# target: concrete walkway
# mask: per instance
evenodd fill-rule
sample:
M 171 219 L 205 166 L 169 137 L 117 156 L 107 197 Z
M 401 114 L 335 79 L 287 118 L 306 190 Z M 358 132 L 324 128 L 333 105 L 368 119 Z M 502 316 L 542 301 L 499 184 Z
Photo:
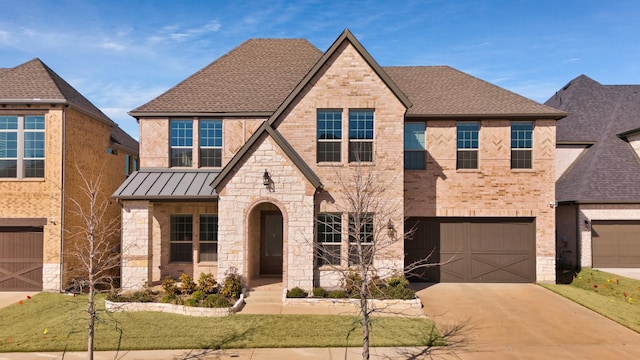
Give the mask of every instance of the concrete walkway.
M 599 268 L 595 269 L 598 270 L 626 277 L 628 278 L 640 280 L 640 268 Z
M 0 292 L 0 309 L 19 302 L 21 300 L 26 301 L 28 296 L 32 296 L 38 293 L 38 292 Z
M 541 287 L 533 284 L 436 284 L 417 292 L 425 305 L 424 312 L 434 321 L 441 332 L 449 336 L 449 353 L 442 355 L 443 359 L 623 359 L 640 358 L 640 334 L 633 331 Z

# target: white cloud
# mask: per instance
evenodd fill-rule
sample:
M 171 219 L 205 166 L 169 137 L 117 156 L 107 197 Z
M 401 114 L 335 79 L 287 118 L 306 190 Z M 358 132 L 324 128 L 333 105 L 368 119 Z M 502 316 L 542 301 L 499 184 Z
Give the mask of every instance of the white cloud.
M 108 41 L 101 44 L 103 45 L 99 46 L 101 47 L 108 50 L 122 51 L 126 49 L 126 46 L 112 42 Z

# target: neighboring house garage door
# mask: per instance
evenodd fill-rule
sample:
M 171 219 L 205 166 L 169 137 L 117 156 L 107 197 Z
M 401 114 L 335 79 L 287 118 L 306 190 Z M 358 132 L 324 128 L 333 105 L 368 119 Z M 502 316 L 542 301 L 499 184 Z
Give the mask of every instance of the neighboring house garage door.
M 409 266 L 415 262 L 430 256 L 428 263 L 440 263 L 443 265 L 417 269 L 409 275 L 412 281 L 489 283 L 494 282 L 521 283 L 535 282 L 536 277 L 535 254 L 535 222 L 533 218 L 411 218 L 406 223 L 406 231 L 414 229 L 413 239 L 405 239 L 405 265 Z
M 598 268 L 617 268 L 640 267 L 640 221 L 598 221 L 594 220 L 591 224 L 592 236 L 592 266 Z
M 0 291 L 27 291 L 42 290 L 43 246 L 43 233 L 42 228 L 20 227 L 0 227 Z

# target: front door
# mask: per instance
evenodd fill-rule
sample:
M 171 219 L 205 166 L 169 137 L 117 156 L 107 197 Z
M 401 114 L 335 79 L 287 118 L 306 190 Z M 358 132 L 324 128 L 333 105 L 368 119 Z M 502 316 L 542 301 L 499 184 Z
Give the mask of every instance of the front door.
M 278 211 L 263 211 L 261 214 L 261 223 L 260 268 L 260 275 L 282 275 L 283 263 L 283 221 L 282 214 Z

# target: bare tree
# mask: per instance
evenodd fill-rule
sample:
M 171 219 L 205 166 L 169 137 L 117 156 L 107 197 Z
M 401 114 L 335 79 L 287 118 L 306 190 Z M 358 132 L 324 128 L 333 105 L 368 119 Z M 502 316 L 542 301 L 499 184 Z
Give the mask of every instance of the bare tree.
M 393 276 L 403 277 L 409 271 L 413 271 L 422 267 L 435 265 L 429 263 L 428 257 L 412 264 L 406 269 L 403 264 L 397 264 L 397 259 L 402 258 L 403 241 L 413 235 L 413 229 L 405 232 L 403 224 L 398 224 L 402 229 L 398 230 L 392 219 L 402 223 L 403 200 L 387 191 L 388 184 L 398 179 L 380 179 L 384 172 L 357 162 L 346 175 L 344 171 L 336 170 L 337 186 L 335 190 L 338 198 L 333 206 L 338 214 L 346 214 L 348 222 L 346 231 L 348 238 L 348 245 L 346 250 L 341 247 L 333 247 L 319 239 L 313 243 L 317 259 L 326 267 L 330 267 L 339 277 L 343 287 L 358 297 L 360 323 L 363 332 L 362 345 L 362 359 L 369 359 L 371 315 L 380 310 L 375 307 L 370 300 L 385 294 L 385 284 L 379 278 Z M 337 234 L 344 233 L 341 221 L 334 214 L 327 217 L 317 217 L 318 225 L 326 232 Z
M 67 230 L 72 245 L 67 251 L 74 257 L 78 267 L 74 270 L 75 279 L 82 292 L 86 291 L 88 295 L 87 311 L 88 315 L 88 341 L 87 345 L 88 359 L 93 359 L 95 327 L 98 318 L 95 301 L 96 292 L 98 288 L 112 287 L 113 277 L 119 268 L 120 262 L 120 254 L 118 246 L 120 227 L 119 217 L 114 215 L 113 205 L 109 201 L 110 194 L 106 194 L 103 186 L 104 176 L 104 171 L 85 173 L 76 162 L 75 166 L 80 185 L 75 197 L 70 197 L 71 207 L 69 212 L 73 219 L 69 219 L 71 224 Z

